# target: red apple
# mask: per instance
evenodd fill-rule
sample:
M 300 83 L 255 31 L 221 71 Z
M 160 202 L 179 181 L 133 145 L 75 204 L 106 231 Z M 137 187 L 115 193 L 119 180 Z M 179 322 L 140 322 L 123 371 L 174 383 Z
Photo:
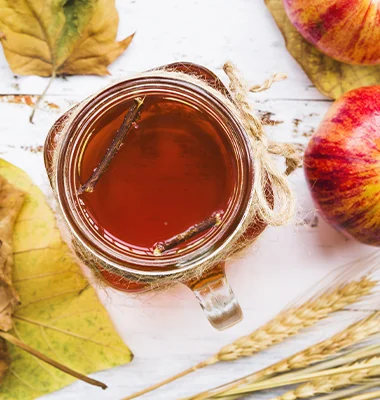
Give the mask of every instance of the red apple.
M 325 54 L 335 59 L 346 63 L 368 65 L 380 64 L 380 0 L 283 0 L 286 12 L 292 24 L 304 38 Z
M 348 92 L 333 104 L 312 138 L 305 152 L 304 165 L 306 177 L 314 200 L 325 220 L 347 235 L 367 244 L 380 246 L 380 86 L 358 88 Z

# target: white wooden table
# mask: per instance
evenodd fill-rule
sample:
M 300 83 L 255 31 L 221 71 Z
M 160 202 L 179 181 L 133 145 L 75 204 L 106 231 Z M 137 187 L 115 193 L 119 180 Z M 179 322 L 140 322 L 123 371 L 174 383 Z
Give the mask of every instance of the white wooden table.
M 27 121 L 31 109 L 19 95 L 35 95 L 42 92 L 47 82 L 43 77 L 15 77 L 7 65 L 4 55 L 0 54 L 0 156 L 27 171 L 50 198 L 51 194 L 43 164 L 42 146 L 49 127 L 68 107 L 111 82 L 129 74 L 172 62 L 185 60 L 205 65 L 225 80 L 221 67 L 227 59 L 233 60 L 251 83 L 260 83 L 274 72 L 286 72 L 289 77 L 287 81 L 278 83 L 268 91 L 250 96 L 259 110 L 274 113 L 271 118 L 282 123 L 266 128 L 273 138 L 280 141 L 290 141 L 305 145 L 331 103 L 318 92 L 286 50 L 283 39 L 262 0 L 236 0 L 232 1 L 210 0 L 117 0 L 117 6 L 120 16 L 119 38 L 123 38 L 136 30 L 136 35 L 129 49 L 110 68 L 112 75 L 106 78 L 79 76 L 55 80 L 32 125 Z M 135 298 L 110 290 L 98 292 L 121 335 L 136 355 L 132 364 L 95 374 L 97 378 L 107 383 L 109 389 L 103 391 L 78 382 L 58 392 L 45 396 L 46 400 L 117 399 L 173 374 L 213 354 L 223 345 L 240 336 L 248 333 L 272 317 L 293 298 L 336 267 L 373 250 L 369 247 L 347 240 L 317 217 L 301 169 L 290 178 L 298 194 L 298 220 L 306 220 L 306 226 L 298 223 L 282 228 L 269 228 L 244 259 L 234 262 L 227 270 L 229 280 L 245 314 L 244 321 L 227 331 L 217 332 L 207 322 L 193 294 L 187 288 L 179 286 L 165 293 L 143 295 Z M 282 346 L 255 357 L 207 368 L 160 390 L 145 396 L 144 399 L 174 399 L 197 392 L 251 372 L 282 357 L 305 343 L 299 340 L 286 347 Z M 47 103 L 57 104 L 60 108 L 53 108 Z M 268 398 L 264 394 L 254 398 Z

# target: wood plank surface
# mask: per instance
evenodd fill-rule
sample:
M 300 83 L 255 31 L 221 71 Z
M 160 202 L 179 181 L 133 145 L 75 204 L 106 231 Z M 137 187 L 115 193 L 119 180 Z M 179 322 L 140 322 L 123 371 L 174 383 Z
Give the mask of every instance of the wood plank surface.
M 31 105 L 47 83 L 46 78 L 14 76 L 1 52 L 0 61 L 0 156 L 27 171 L 52 202 L 52 196 L 43 165 L 42 148 L 47 132 L 55 120 L 72 105 L 111 83 L 135 73 L 175 61 L 190 61 L 207 66 L 227 82 L 221 67 L 226 60 L 232 60 L 240 69 L 249 82 L 260 83 L 275 72 L 286 72 L 290 78 L 278 83 L 266 92 L 251 95 L 251 99 L 257 110 L 266 119 L 268 133 L 274 140 L 297 143 L 303 149 L 331 103 L 318 92 L 286 50 L 283 39 L 262 0 L 236 0 L 232 1 L 212 0 L 116 0 L 120 18 L 119 38 L 137 32 L 133 42 L 125 54 L 110 67 L 111 76 L 103 77 L 78 76 L 56 79 L 36 116 L 33 126 L 28 121 Z M 290 178 L 298 197 L 297 219 L 293 225 L 282 228 L 269 228 L 244 258 L 235 261 L 228 268 L 228 277 L 246 317 L 243 322 L 225 332 L 217 332 L 208 324 L 193 294 L 181 285 L 163 293 L 155 293 L 134 297 L 112 291 L 99 289 L 99 295 L 110 313 L 121 335 L 134 351 L 135 359 L 131 364 L 93 375 L 108 384 L 109 389 L 102 391 L 79 382 L 43 398 L 47 400 L 117 399 L 182 370 L 213 354 L 223 345 L 236 338 L 251 331 L 272 317 L 290 301 L 337 266 L 374 250 L 346 239 L 327 225 L 317 214 L 308 192 L 302 170 Z M 147 395 L 142 399 L 173 400 L 241 376 L 281 358 L 328 334 L 332 328 L 325 325 L 318 335 L 304 335 L 285 346 L 279 346 L 258 356 L 227 364 L 220 364 L 198 372 L 159 391 Z M 250 397 L 260 399 L 271 398 L 266 394 Z

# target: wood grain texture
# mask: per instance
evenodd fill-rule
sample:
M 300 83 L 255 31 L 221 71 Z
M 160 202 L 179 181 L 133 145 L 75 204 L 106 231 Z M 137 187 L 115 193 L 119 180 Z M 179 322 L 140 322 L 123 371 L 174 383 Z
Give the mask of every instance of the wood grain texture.
M 29 125 L 30 104 L 36 98 L 9 96 L 19 94 L 37 95 L 46 85 L 45 78 L 31 77 L 15 78 L 0 54 L 0 156 L 26 170 L 51 200 L 52 196 L 43 165 L 42 146 L 48 130 L 57 117 L 73 104 L 117 79 L 132 73 L 179 60 L 186 60 L 204 64 L 226 81 L 222 67 L 227 58 L 235 62 L 251 83 L 260 83 L 274 72 L 286 72 L 289 76 L 288 80 L 275 84 L 269 91 L 251 95 L 252 102 L 268 121 L 276 121 L 267 126 L 270 136 L 279 141 L 299 143 L 300 148 L 304 147 L 330 104 L 313 86 L 285 48 L 283 39 L 262 0 L 237 0 L 233 1 L 207 0 L 160 0 L 117 0 L 117 7 L 120 14 L 119 38 L 125 37 L 136 30 L 136 36 L 126 53 L 110 67 L 112 76 L 105 78 L 79 76 L 56 80 L 36 116 L 34 125 Z M 347 240 L 317 217 L 302 173 L 300 169 L 290 178 L 299 198 L 297 222 L 291 226 L 278 229 L 268 229 L 243 259 L 235 261 L 227 270 L 229 280 L 245 314 L 243 322 L 224 332 L 216 332 L 205 319 L 193 294 L 184 287 L 178 286 L 168 292 L 132 297 L 111 290 L 99 292 L 120 333 L 136 355 L 131 364 L 94 375 L 98 379 L 105 382 L 109 388 L 103 392 L 78 382 L 63 390 L 43 398 L 47 400 L 115 400 L 191 366 L 216 352 L 224 345 L 240 336 L 248 333 L 269 319 L 295 297 L 334 268 L 374 249 Z M 173 400 L 205 389 L 252 372 L 296 351 L 330 332 L 324 328 L 320 334 L 305 336 L 253 358 L 242 359 L 232 364 L 221 364 L 198 372 L 141 399 Z M 254 399 L 267 399 L 268 395 L 258 395 Z

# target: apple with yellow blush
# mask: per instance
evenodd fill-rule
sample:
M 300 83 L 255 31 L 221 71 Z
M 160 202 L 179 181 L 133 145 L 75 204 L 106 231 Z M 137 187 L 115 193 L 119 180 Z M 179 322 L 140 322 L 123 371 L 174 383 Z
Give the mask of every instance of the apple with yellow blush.
M 291 22 L 301 35 L 323 53 L 339 61 L 351 64 L 368 65 L 380 64 L 380 0 L 283 0 L 284 7 Z
M 333 226 L 347 235 L 356 239 L 365 244 L 380 246 L 380 86 L 375 86 L 358 88 L 347 93 L 334 103 L 313 136 L 306 150 L 304 160 L 304 167 L 306 176 L 312 196 L 323 218 Z

